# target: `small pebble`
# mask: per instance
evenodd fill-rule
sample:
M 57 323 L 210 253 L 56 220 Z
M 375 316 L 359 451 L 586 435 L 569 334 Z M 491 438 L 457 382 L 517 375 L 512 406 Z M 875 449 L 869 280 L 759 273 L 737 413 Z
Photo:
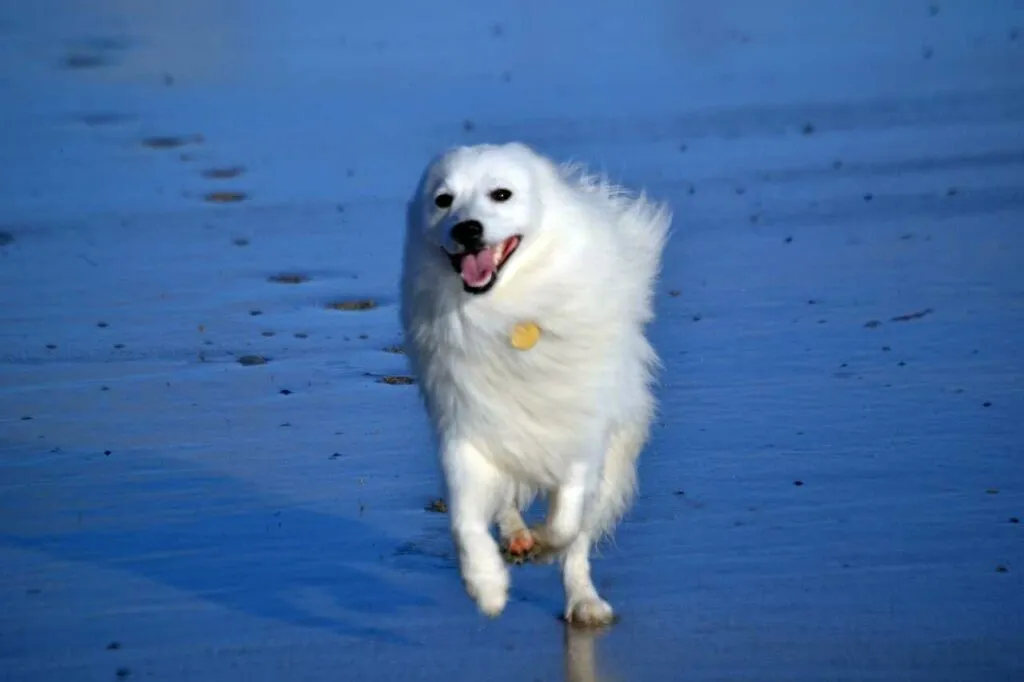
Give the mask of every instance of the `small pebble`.
M 328 309 L 344 311 L 361 311 L 376 308 L 377 304 L 373 299 L 360 299 L 358 300 L 346 300 L 331 302 L 326 305 Z

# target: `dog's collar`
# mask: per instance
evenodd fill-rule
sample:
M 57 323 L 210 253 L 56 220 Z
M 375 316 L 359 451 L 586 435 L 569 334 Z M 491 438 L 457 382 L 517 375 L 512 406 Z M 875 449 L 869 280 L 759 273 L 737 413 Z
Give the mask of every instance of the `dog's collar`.
M 534 322 L 522 322 L 513 326 L 509 334 L 509 341 L 513 348 L 522 351 L 526 351 L 532 349 L 539 341 L 541 334 L 541 328 Z

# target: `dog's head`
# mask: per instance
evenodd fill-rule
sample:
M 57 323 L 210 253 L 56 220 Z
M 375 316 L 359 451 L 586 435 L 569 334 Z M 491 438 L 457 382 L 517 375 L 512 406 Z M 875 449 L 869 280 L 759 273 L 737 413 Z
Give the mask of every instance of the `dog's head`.
M 522 144 L 459 147 L 436 159 L 428 168 L 421 181 L 416 196 L 410 206 L 410 229 L 418 231 L 436 250 L 437 257 L 450 261 L 454 277 L 459 277 L 466 293 L 483 294 L 493 288 L 517 254 L 541 230 L 542 189 L 545 160 Z

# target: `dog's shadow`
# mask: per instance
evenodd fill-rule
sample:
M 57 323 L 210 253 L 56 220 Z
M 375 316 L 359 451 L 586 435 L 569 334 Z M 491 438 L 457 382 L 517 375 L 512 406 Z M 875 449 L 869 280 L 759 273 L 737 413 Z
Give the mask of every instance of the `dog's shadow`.
M 67 506 L 60 515 L 85 507 L 88 519 L 75 530 L 52 534 L 32 532 L 26 516 L 22 522 L 6 519 L 0 545 L 133 573 L 229 609 L 298 626 L 322 628 L 341 635 L 411 645 L 407 638 L 364 624 L 433 602 L 414 590 L 386 578 L 374 566 L 384 567 L 401 543 L 360 520 L 331 515 L 265 498 L 242 482 L 146 452 L 123 453 L 119 460 L 145 461 L 144 465 L 120 464 L 98 477 L 83 468 L 84 455 L 52 457 L 36 483 L 14 488 L 24 501 L 10 506 L 31 514 L 44 479 L 54 480 L 53 469 L 61 470 L 50 494 L 60 496 Z M 404 565 L 403 571 L 430 570 L 430 566 Z M 49 512 L 54 524 L 70 525 Z M 114 460 L 99 460 L 90 466 L 106 466 Z M 75 479 L 91 481 L 86 487 Z

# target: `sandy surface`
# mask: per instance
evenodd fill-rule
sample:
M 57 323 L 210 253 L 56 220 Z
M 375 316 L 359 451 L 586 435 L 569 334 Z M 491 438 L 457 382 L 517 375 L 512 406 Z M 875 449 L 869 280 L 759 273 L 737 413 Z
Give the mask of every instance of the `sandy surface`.
M 1018 1 L 675 2 L 517 3 L 500 8 L 464 1 L 370 3 L 183 0 L 173 3 L 35 1 L 0 5 L 0 680 L 22 682 L 136 679 L 232 682 L 347 680 L 789 680 L 1024 680 L 1024 142 L 1024 5 Z M 601 638 L 563 631 L 558 573 L 548 566 L 516 569 L 512 603 L 496 622 L 478 616 L 459 583 L 444 515 L 424 510 L 440 489 L 422 410 L 397 348 L 396 298 L 403 203 L 430 154 L 453 143 L 521 139 L 559 158 L 578 158 L 672 202 L 677 215 L 651 334 L 664 359 L 661 422 L 643 460 L 639 503 L 595 565 L 597 580 L 623 619 Z

